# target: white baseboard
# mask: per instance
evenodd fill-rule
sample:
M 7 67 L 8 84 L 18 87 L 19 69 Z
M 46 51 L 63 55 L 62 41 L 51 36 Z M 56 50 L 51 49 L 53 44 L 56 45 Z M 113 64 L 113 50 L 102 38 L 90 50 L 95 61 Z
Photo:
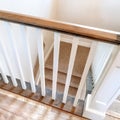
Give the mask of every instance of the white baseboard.
M 89 108 L 90 96 L 92 95 L 88 95 L 86 101 L 85 108 L 84 106 L 83 116 L 89 119 L 94 120 L 104 120 L 105 116 L 105 113 L 102 113 L 94 109 Z

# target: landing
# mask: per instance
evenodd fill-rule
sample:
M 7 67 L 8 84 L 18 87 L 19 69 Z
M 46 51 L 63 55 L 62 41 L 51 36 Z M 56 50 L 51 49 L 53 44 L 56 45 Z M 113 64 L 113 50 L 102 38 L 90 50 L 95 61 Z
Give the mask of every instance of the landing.
M 88 119 L 81 118 L 73 115 L 51 107 L 43 104 L 41 103 L 36 102 L 32 102 L 32 100 L 29 100 L 27 99 L 16 95 L 15 97 L 12 92 L 12 94 L 9 94 L 9 92 L 2 90 L 0 90 L 0 120 L 86 120 Z M 10 95 L 7 95 L 8 94 Z
M 87 119 L 73 115 L 74 114 L 67 113 L 63 111 L 53 108 L 44 104 L 40 103 L 34 101 L 20 96 L 12 93 L 11 94 L 8 92 L 4 90 L 0 89 L 0 120 L 89 120 Z M 107 117 L 103 120 L 120 120 L 120 119 L 115 118 L 110 116 L 105 116 Z

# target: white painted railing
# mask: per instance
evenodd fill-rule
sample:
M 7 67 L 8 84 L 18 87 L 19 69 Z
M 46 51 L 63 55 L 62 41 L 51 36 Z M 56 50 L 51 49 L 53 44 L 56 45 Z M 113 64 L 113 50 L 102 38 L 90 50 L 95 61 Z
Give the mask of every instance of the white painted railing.
M 38 50 L 39 61 L 40 71 L 40 77 L 38 77 L 42 80 L 40 81 L 41 83 L 41 90 L 42 96 L 45 96 L 46 93 L 45 88 L 45 72 L 44 67 L 45 69 L 44 64 L 44 53 L 43 40 L 43 34 L 42 30 L 39 30 L 40 37 L 41 38 L 37 40 Z
M 32 63 L 30 51 L 29 45 L 28 38 L 26 31 L 26 27 L 22 25 L 21 27 L 20 25 L 21 35 L 22 37 L 25 42 L 24 43 L 26 47 L 27 54 L 28 64 L 30 64 L 26 67 L 29 67 L 30 73 L 30 81 L 32 93 L 33 91 L 35 94 L 36 90 L 35 83 L 33 71 Z
M 57 83 L 58 70 L 59 56 L 60 42 L 60 34 L 58 33 L 54 33 L 54 53 L 53 66 L 53 77 L 52 90 L 52 98 L 55 99 L 56 97 Z
M 77 52 L 78 47 L 79 45 L 84 46 L 90 48 L 90 51 L 87 60 L 81 79 L 77 92 L 77 93 L 75 96 L 75 100 L 73 105 L 76 106 L 78 102 L 79 99 L 84 99 L 86 91 L 85 89 L 86 79 L 92 60 L 93 59 L 96 46 L 96 42 L 91 42 L 80 40 L 80 38 L 78 37 L 72 37 L 72 39 L 61 37 L 62 34 L 57 32 L 54 32 L 54 48 L 53 65 L 52 92 L 52 99 L 54 100 L 56 99 L 57 87 L 57 83 L 58 71 L 59 58 L 60 42 L 62 41 L 72 44 L 71 52 L 70 55 L 68 68 L 65 86 L 63 96 L 63 103 L 66 103 L 69 89 L 70 87 L 71 80 L 73 69 L 75 63 L 75 59 Z M 25 78 L 22 67 L 19 54 L 18 53 L 17 47 L 15 43 L 16 40 L 14 36 L 14 31 L 11 26 L 11 23 L 7 22 L 0 21 L 0 32 L 3 33 L 3 32 L 9 36 L 9 38 L 8 42 L 11 42 L 13 49 L 14 54 L 20 74 L 21 78 L 20 81 L 23 89 L 26 89 Z M 38 56 L 39 60 L 39 64 L 40 70 L 39 77 L 41 88 L 41 92 L 42 96 L 45 96 L 46 95 L 45 76 L 45 66 L 44 53 L 44 49 L 43 45 L 44 37 L 43 30 L 38 28 L 36 28 L 36 30 L 39 36 L 37 40 Z M 33 70 L 32 60 L 30 50 L 28 33 L 26 31 L 26 26 L 22 25 L 20 25 L 18 26 L 20 31 L 21 37 L 24 41 L 24 45 L 26 48 L 26 58 L 28 62 L 28 66 L 25 66 L 29 68 L 29 75 L 31 79 L 29 80 L 31 87 L 32 92 L 35 93 L 36 91 L 35 80 Z M 9 58 L 9 56 L 7 53 L 7 49 L 5 48 L 4 39 L 3 41 L 4 37 L 0 35 L 0 46 L 4 54 L 5 59 L 8 66 L 8 68 L 10 71 L 10 75 L 14 86 L 17 86 L 17 84 L 13 69 L 12 68 Z M 2 65 L 0 63 L 0 71 L 4 80 L 5 84 L 9 82 L 4 72 Z M 84 98 L 80 98 L 81 94 L 84 94 Z
M 97 46 L 95 56 L 92 63 L 91 69 L 94 83 L 95 84 L 98 82 L 101 76 L 104 69 L 108 63 L 109 60 L 111 56 L 114 49 L 115 45 L 104 43 L 99 42 Z M 101 58 L 103 59 L 100 59 Z
M 68 92 L 71 80 L 73 68 L 74 67 L 75 59 L 77 51 L 77 46 L 78 48 L 77 42 L 74 42 L 72 45 L 72 47 L 70 55 L 69 65 L 68 68 L 66 81 L 65 86 L 63 97 L 63 103 L 66 103 L 67 99 Z M 76 39 L 75 38 L 75 40 L 76 40 Z
M 26 87 L 24 75 L 22 69 L 20 60 L 17 49 L 15 43 L 14 32 L 11 28 L 10 24 L 8 23 L 4 23 L 5 27 L 6 27 L 7 33 L 9 36 L 10 41 L 13 47 L 15 57 L 17 61 L 17 65 L 20 72 L 21 80 L 22 88 L 25 89 L 26 89 Z
M 0 46 L 6 61 L 6 63 L 8 66 L 8 68 L 10 72 L 12 81 L 14 86 L 17 86 L 17 83 L 15 77 L 14 72 L 11 65 L 8 55 L 7 50 L 5 47 L 4 40 L 4 34 L 1 34 L 0 39 Z M 4 32 L 6 31 L 4 24 L 4 22 L 0 22 L 1 29 L 0 29 L 0 33 L 3 33 L 1 31 L 5 31 Z
M 80 82 L 78 86 L 77 93 L 75 96 L 75 98 L 73 106 L 77 106 L 78 100 L 80 99 L 84 100 L 85 99 L 86 89 L 86 78 L 91 65 L 92 61 L 93 60 L 97 42 L 93 41 L 90 41 L 87 39 L 74 36 L 70 37 L 71 38 L 67 37 L 66 38 L 62 36 L 62 33 L 56 32 L 54 32 L 54 44 L 53 49 L 54 47 L 53 58 L 53 68 L 52 87 L 52 99 L 54 100 L 56 99 L 57 87 L 57 82 L 58 74 L 59 68 L 58 70 L 59 58 L 60 42 L 63 42 L 70 43 L 72 46 L 69 61 L 66 80 L 65 85 L 62 102 L 65 104 L 67 100 L 69 88 L 70 88 L 71 79 L 76 56 L 77 52 L 78 46 L 82 46 L 86 47 L 90 49 L 86 64 L 83 71 Z M 4 34 L 8 35 L 8 42 L 10 42 L 12 46 L 13 50 L 14 58 L 15 56 L 17 66 L 21 77 L 20 81 L 23 89 L 26 89 L 26 83 L 25 74 L 23 70 L 20 58 L 21 57 L 19 53 L 18 54 L 18 49 L 15 43 L 17 41 L 14 34 L 16 33 L 13 33 L 18 31 L 16 31 L 11 27 L 11 23 L 10 22 L 6 22 L 0 21 L 0 33 L 3 33 L 2 35 L 0 34 L 0 46 L 3 52 L 6 63 L 10 72 L 11 79 L 14 86 L 17 86 L 17 83 L 15 75 L 10 62 L 8 52 L 4 43 Z M 46 95 L 45 74 L 45 62 L 44 57 L 45 59 L 44 52 L 44 46 L 43 44 L 44 40 L 44 36 L 42 28 L 34 28 L 36 31 L 38 36 L 36 42 L 37 40 L 37 51 L 39 62 L 39 74 L 38 79 L 40 83 L 41 91 L 41 95 L 44 96 Z M 24 45 L 26 54 L 26 58 L 24 59 L 27 59 L 28 65 L 29 73 L 30 78 L 28 82 L 29 82 L 31 86 L 31 90 L 34 94 L 36 91 L 35 78 L 34 76 L 32 60 L 31 55 L 31 51 L 29 43 L 29 33 L 27 33 L 27 26 L 22 25 L 18 25 L 19 33 L 21 35 L 21 39 L 24 40 Z M 7 78 L 2 65 L 0 63 L 0 71 L 5 83 L 7 83 L 9 82 Z

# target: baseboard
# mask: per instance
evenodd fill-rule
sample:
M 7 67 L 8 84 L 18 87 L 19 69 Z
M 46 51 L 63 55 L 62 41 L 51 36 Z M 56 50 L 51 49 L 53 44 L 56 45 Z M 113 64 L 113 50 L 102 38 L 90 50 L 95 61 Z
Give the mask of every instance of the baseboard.
M 89 104 L 91 95 L 88 95 L 86 101 L 85 108 L 84 106 L 83 116 L 89 119 L 94 120 L 104 120 L 105 116 L 105 113 L 102 113 L 96 110 L 89 108 Z

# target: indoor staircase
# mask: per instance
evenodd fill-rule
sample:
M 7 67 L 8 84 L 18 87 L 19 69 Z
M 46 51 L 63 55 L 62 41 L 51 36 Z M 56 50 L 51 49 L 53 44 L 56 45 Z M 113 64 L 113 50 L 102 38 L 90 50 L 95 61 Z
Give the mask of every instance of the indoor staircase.
M 84 69 L 84 68 L 87 58 L 89 52 L 89 48 L 85 47 L 79 46 L 77 52 L 75 60 L 74 68 L 73 69 L 71 81 L 69 91 L 69 95 L 75 97 L 79 83 L 80 83 L 82 73 Z M 71 44 L 63 42 L 61 42 L 60 45 L 60 50 L 58 70 L 57 87 L 58 91 L 62 93 L 64 92 L 65 82 L 66 82 L 66 78 L 68 67 L 70 54 L 71 48 Z M 46 62 L 45 67 L 45 71 L 46 85 L 48 88 L 52 88 L 52 81 L 53 65 L 53 50 L 52 50 Z
M 19 94 L 17 95 L 23 96 L 36 102 L 36 101 L 47 105 L 52 107 L 78 116 L 82 116 L 82 114 L 84 107 L 84 103 L 86 99 L 86 92 L 87 76 L 90 70 L 95 53 L 96 47 L 98 42 L 96 41 L 100 41 L 109 42 L 114 44 L 118 44 L 120 43 L 118 35 L 100 30 L 83 26 L 74 25 L 74 24 L 65 23 L 57 21 L 47 20 L 19 14 L 2 11 L 0 11 L 0 20 L 1 18 L 0 25 L 1 30 L 0 39 L 0 47 L 2 50 L 4 60 L 7 65 L 7 69 L 9 69 L 10 75 L 8 76 L 4 70 L 3 66 L 0 61 L 0 75 L 1 73 L 0 88 L 2 90 L 9 91 L 9 93 Z M 48 57 L 45 61 L 44 50 L 44 32 L 43 28 L 53 32 L 53 48 Z M 16 79 L 15 72 L 12 65 L 10 61 L 10 57 L 8 49 L 6 49 L 6 45 L 4 41 L 5 35 L 6 37 L 7 43 L 8 41 L 12 50 L 12 54 L 16 60 L 17 67 L 21 79 Z M 31 39 L 29 31 L 31 29 L 36 32 L 34 40 L 33 46 L 36 45 L 36 49 L 35 53 L 31 50 L 29 42 Z M 18 49 L 22 49 L 25 48 L 25 53 L 24 60 L 26 60 L 25 64 L 22 58 L 21 59 L 23 53 L 19 53 Z M 19 42 L 23 42 L 23 46 L 16 45 L 16 32 L 19 36 Z M 37 64 L 36 62 L 35 67 L 32 62 L 33 59 L 30 54 L 36 54 Z M 27 81 L 25 78 L 25 73 L 23 68 L 28 67 L 28 74 L 29 78 Z M 63 39 L 62 35 L 69 36 L 68 38 Z M 38 75 L 38 79 L 36 81 L 36 75 Z

